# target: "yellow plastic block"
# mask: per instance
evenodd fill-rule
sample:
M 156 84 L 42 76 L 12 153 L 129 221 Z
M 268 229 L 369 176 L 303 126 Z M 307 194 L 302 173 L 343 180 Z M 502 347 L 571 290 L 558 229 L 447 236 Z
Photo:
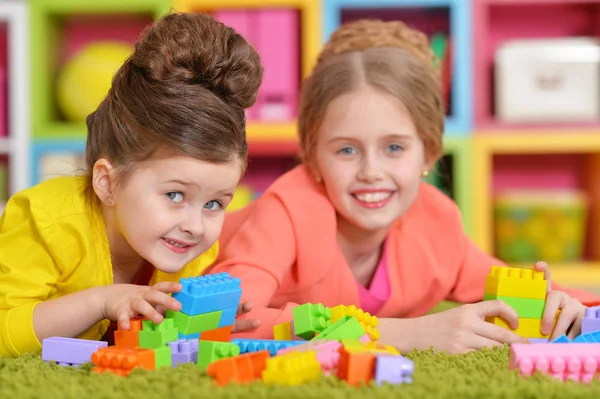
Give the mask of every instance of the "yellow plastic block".
M 537 319 L 519 318 L 519 325 L 517 329 L 512 331 L 523 337 L 528 338 L 549 338 L 550 334 L 542 335 L 541 330 L 541 325 L 542 319 Z M 507 323 L 499 317 L 495 316 L 493 317 L 486 317 L 485 320 L 489 322 L 507 329 L 511 329 L 510 328 Z M 557 320 L 560 313 L 559 310 L 555 319 L 552 329 L 554 329 Z
M 317 359 L 315 351 L 307 351 L 303 352 L 291 352 L 273 357 L 267 359 L 265 369 L 262 373 L 263 382 L 268 385 L 274 384 L 287 385 L 299 385 L 303 383 L 314 381 L 320 378 L 322 374 L 321 366 Z
M 373 354 L 381 354 L 396 355 L 400 355 L 400 352 L 394 347 L 390 345 L 386 345 L 375 342 L 370 342 L 372 343 L 356 345 L 351 344 L 343 343 L 345 350 L 349 352 L 363 353 L 366 352 Z
M 273 330 L 274 340 L 291 341 L 292 339 L 291 325 L 290 322 L 286 322 L 273 326 Z
M 380 337 L 380 332 L 374 327 L 378 327 L 379 321 L 377 317 L 372 315 L 353 305 L 348 306 L 342 305 L 335 306 L 337 307 L 330 308 L 332 315 L 330 320 L 332 324 L 346 316 L 351 316 L 356 318 L 362 328 L 372 341 L 377 341 Z
M 538 299 L 546 299 L 547 282 L 544 278 L 543 272 L 538 272 L 530 269 L 496 266 L 492 266 L 490 273 L 486 277 L 484 293 L 487 294 L 510 297 Z

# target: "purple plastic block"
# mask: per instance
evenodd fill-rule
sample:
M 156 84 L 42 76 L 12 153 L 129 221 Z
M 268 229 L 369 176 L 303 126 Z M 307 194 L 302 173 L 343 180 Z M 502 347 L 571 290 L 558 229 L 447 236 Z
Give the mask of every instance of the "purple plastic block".
M 543 343 L 547 343 L 550 341 L 546 338 L 527 338 L 531 344 L 538 344 Z
M 50 337 L 43 340 L 42 345 L 42 359 L 45 361 L 54 361 L 59 364 L 66 363 L 69 365 L 77 365 L 91 361 L 92 354 L 101 348 L 109 346 L 107 342 L 63 337 Z
M 381 385 L 385 382 L 392 384 L 412 383 L 412 376 L 414 369 L 414 362 L 400 355 L 378 355 L 376 361 L 376 371 L 375 380 L 377 385 Z
M 188 363 L 192 363 L 197 364 L 198 350 L 199 343 L 197 339 L 185 340 L 187 339 L 180 339 L 180 340 L 169 342 L 168 345 L 171 349 L 172 355 L 172 367 L 177 368 L 179 364 Z
M 582 324 L 581 333 L 584 334 L 596 332 L 600 331 L 600 305 L 595 307 L 588 307 L 585 311 L 585 315 L 582 319 Z

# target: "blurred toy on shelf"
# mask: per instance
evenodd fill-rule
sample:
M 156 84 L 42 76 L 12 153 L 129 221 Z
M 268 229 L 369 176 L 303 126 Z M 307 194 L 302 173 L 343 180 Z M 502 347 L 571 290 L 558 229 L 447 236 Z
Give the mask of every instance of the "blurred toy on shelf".
M 70 176 L 80 174 L 83 172 L 85 165 L 83 154 L 64 151 L 66 152 L 54 152 L 48 153 L 40 157 L 38 175 L 39 182 L 55 177 L 64 176 Z
M 86 117 L 97 108 L 110 89 L 114 74 L 123 63 L 133 52 L 133 46 L 126 42 L 112 41 L 95 41 L 87 44 L 65 62 L 58 72 L 57 87 L 56 93 L 61 112 L 69 121 L 80 122 L 85 121 Z
M 234 211 L 243 208 L 249 204 L 254 198 L 254 193 L 251 187 L 247 185 L 240 184 L 237 188 L 233 198 L 228 207 L 227 206 L 227 211 Z
M 576 37 L 572 38 L 534 39 L 510 40 L 501 45 L 495 55 L 495 112 L 498 119 L 505 122 L 594 122 L 600 121 L 600 43 L 596 38 Z
M 0 202 L 6 201 L 8 198 L 8 193 L 7 164 L 3 162 L 1 158 L 0 159 Z
M 542 259 L 548 262 L 570 262 L 582 260 L 585 238 L 588 203 L 587 197 L 582 190 L 508 190 L 499 194 L 495 200 L 494 212 L 495 216 L 496 256 L 506 262 L 532 262 Z

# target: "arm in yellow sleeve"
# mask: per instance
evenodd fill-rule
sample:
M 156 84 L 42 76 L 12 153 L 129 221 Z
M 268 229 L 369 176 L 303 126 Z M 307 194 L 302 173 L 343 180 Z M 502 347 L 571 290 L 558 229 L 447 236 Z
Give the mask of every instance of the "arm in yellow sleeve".
M 41 349 L 40 341 L 34 327 L 34 314 L 36 307 L 56 293 L 56 286 L 63 273 L 69 274 L 77 264 L 77 244 L 78 232 L 72 229 L 58 227 L 49 211 L 40 206 L 36 206 L 24 195 L 17 194 L 7 203 L 5 211 L 0 220 L 0 356 L 18 356 L 26 352 L 37 351 Z M 53 301 L 55 306 L 49 306 L 38 320 L 49 334 L 61 331 L 69 321 L 81 316 L 82 312 L 95 313 L 93 309 L 85 309 L 93 298 L 89 294 L 87 300 L 79 293 L 43 303 L 48 306 Z M 73 296 L 80 296 L 69 301 L 64 300 Z M 89 315 L 95 319 L 99 316 Z

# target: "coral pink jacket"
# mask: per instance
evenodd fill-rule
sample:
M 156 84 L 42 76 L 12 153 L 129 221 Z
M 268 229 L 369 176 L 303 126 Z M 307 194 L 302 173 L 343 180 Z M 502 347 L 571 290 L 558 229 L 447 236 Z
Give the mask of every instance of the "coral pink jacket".
M 254 310 L 245 317 L 261 318 L 263 324 L 259 329 L 237 335 L 258 338 L 272 338 L 272 326 L 292 319 L 292 308 L 298 304 L 310 302 L 333 306 L 341 304 L 360 306 L 357 284 L 337 241 L 335 211 L 321 185 L 316 183 L 305 166 L 299 166 L 278 179 L 261 197 L 245 208 L 227 215 L 220 240 L 221 251 L 216 263 L 207 272 L 227 272 L 242 279 L 243 299 L 254 302 Z M 466 236 L 462 225 L 460 212 L 454 202 L 430 184 L 422 183 L 415 202 L 404 215 L 395 222 L 389 232 L 387 250 L 391 295 L 378 313 L 377 317 L 413 317 L 423 315 L 444 299 L 465 303 L 482 301 L 485 278 L 491 266 L 502 262 L 484 253 Z M 582 301 L 596 301 L 600 298 L 581 291 L 569 293 Z

